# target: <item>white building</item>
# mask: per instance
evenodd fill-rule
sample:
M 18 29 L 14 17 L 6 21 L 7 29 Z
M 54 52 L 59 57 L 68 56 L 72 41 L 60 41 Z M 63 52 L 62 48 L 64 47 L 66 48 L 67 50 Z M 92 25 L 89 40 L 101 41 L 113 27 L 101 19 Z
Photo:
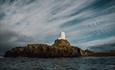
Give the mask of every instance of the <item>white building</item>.
M 65 32 L 60 32 L 58 39 L 64 39 L 65 40 L 66 39 L 65 34 Z

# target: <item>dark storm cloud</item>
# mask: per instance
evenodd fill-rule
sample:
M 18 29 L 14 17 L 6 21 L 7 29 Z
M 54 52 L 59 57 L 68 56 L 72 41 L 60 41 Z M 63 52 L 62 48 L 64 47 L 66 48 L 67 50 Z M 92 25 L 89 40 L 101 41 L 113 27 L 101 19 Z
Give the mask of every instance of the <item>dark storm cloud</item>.
M 115 4 L 115 0 L 97 0 L 92 4 L 90 5 L 93 9 L 102 10 L 109 7 L 113 6 Z
M 27 44 L 25 43 L 30 43 L 32 39 L 32 38 L 22 35 L 19 34 L 13 31 L 8 28 L 5 28 L 6 26 L 0 24 L 0 53 L 3 54 L 3 52 L 4 52 L 9 49 L 13 47 L 20 46 L 24 46 Z
M 112 46 L 115 46 L 115 42 L 113 43 L 105 44 L 96 46 L 92 46 L 88 48 L 93 51 L 97 51 L 100 52 L 100 51 L 107 52 L 111 51 L 115 49 L 115 47 Z M 108 50 L 108 48 L 109 48 L 109 49 Z
M 0 12 L 0 20 L 1 20 L 5 17 L 5 13 L 4 12 Z
M 14 2 L 16 0 L 0 0 L 0 4 L 9 3 L 9 4 Z
M 2 31 L 1 29 L 0 32 L 0 53 L 2 53 L 6 51 L 8 49 L 14 46 L 14 44 L 11 40 L 10 42 L 11 38 L 18 36 L 16 34 L 12 32 L 7 30 L 8 31 L 4 30 Z M 3 26 L 0 26 L 0 30 L 2 27 Z

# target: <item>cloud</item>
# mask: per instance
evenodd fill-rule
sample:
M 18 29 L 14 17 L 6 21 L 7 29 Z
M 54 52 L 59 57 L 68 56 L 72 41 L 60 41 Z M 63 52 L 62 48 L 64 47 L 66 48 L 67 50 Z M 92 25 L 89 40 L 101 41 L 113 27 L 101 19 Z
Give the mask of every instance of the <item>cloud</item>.
M 115 27 L 114 29 L 115 23 L 115 1 L 113 0 L 103 0 L 105 1 L 99 0 L 55 0 L 23 0 L 25 1 L 17 0 L 8 0 L 3 1 L 0 0 L 0 35 L 1 41 L 0 45 L 10 44 L 11 46 L 13 45 L 14 46 L 26 44 L 31 43 L 29 42 L 37 43 L 41 42 L 50 43 L 56 39 L 60 31 L 65 31 L 67 36 L 71 42 L 72 43 L 77 46 L 83 46 L 80 48 L 84 47 L 91 46 L 92 44 L 89 44 L 93 42 L 93 44 L 94 45 L 97 45 L 101 43 L 97 43 L 98 40 L 104 42 L 110 38 L 115 36 Z M 81 45 L 85 43 L 87 45 Z
M 80 43 L 82 47 L 83 46 L 88 47 L 97 46 L 104 45 L 111 44 L 115 43 L 115 36 L 114 36 L 112 37 L 111 37 L 103 39 L 99 39 L 95 40 L 82 43 Z

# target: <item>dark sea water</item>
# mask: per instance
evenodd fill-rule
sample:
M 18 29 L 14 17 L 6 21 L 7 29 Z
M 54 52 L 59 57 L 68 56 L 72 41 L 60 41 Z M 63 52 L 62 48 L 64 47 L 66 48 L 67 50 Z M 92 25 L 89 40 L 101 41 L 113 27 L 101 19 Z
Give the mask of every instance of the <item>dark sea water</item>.
M 45 59 L 41 58 L 0 58 L 0 70 L 115 70 L 115 57 L 81 57 L 77 58 L 50 58 L 46 59 L 44 58 Z

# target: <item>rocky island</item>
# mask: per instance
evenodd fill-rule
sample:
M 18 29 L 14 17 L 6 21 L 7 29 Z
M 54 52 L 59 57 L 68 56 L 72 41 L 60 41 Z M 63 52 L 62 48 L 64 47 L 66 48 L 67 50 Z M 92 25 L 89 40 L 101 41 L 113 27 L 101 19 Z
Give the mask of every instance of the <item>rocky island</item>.
M 50 45 L 44 44 L 28 44 L 27 46 L 21 47 L 16 47 L 9 50 L 5 53 L 4 57 L 33 57 L 44 58 L 48 58 L 63 57 L 72 57 L 87 56 L 115 56 L 115 51 L 109 52 L 98 52 L 98 53 L 91 51 L 87 50 L 83 50 L 75 46 L 72 46 L 69 41 L 65 38 L 65 33 L 63 32 L 61 32 L 58 39 L 55 40 L 54 44 Z

